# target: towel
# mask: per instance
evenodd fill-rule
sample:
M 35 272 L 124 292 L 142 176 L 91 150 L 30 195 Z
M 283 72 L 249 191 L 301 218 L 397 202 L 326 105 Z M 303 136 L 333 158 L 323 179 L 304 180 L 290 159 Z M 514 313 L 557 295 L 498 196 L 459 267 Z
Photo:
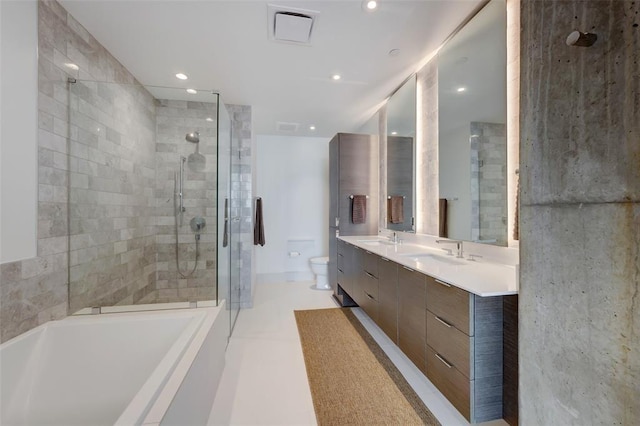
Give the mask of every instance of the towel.
M 387 202 L 388 223 L 395 224 L 404 223 L 404 214 L 403 210 L 404 198 L 403 196 L 389 196 Z
M 228 212 L 228 198 L 225 198 L 224 207 L 224 225 L 223 238 L 223 242 L 222 246 L 227 248 L 228 244 L 228 223 L 229 219 Z
M 257 197 L 256 204 L 256 213 L 254 227 L 254 245 L 258 245 L 263 246 L 265 245 L 265 238 L 263 218 L 262 207 L 262 199 Z
M 352 204 L 352 224 L 362 224 L 366 223 L 366 199 L 367 201 L 366 195 L 353 195 Z
M 447 209 L 447 201 L 444 197 L 439 200 L 439 237 L 448 238 Z

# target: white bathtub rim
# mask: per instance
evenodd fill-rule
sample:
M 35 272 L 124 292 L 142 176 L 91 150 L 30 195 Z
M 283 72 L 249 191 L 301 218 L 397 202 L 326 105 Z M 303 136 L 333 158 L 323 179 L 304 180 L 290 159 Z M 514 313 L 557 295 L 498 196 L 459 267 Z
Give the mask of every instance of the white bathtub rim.
M 160 424 L 174 398 L 178 392 L 180 387 L 213 326 L 217 317 L 223 310 L 224 304 L 224 300 L 220 301 L 217 311 L 209 310 L 209 314 L 205 317 L 201 325 L 194 336 L 191 343 L 186 347 L 175 368 L 162 388 L 160 394 L 154 400 L 153 405 L 147 414 L 142 424 L 150 426 L 156 424 Z
M 185 329 L 164 356 L 114 424 L 120 426 L 139 424 L 148 411 L 155 398 L 161 391 L 172 374 L 181 356 L 188 347 L 193 339 L 197 331 L 201 326 L 206 316 L 204 312 L 193 312 L 194 316 Z
M 225 300 L 220 300 L 217 306 L 209 304 L 195 308 L 188 308 L 168 309 L 157 311 L 141 310 L 143 311 L 127 310 L 96 315 L 72 315 L 59 320 L 51 320 L 0 344 L 0 354 L 2 348 L 15 344 L 36 334 L 41 334 L 37 339 L 36 345 L 41 345 L 49 327 L 63 327 L 69 323 L 76 325 L 85 323 L 92 324 L 99 322 L 125 322 L 133 317 L 148 319 L 173 315 L 179 317 L 193 317 L 178 339 L 171 347 L 115 423 L 115 425 L 125 425 L 140 424 L 145 417 L 144 425 L 154 424 L 146 421 L 146 416 L 153 407 L 154 418 L 158 417 L 161 412 L 163 417 L 198 351 L 202 345 L 210 328 L 225 304 Z M 181 356 L 188 353 L 190 361 L 181 363 Z M 164 390 L 165 384 L 172 378 L 171 390 Z M 40 356 L 40 351 L 34 351 L 30 357 Z M 155 395 L 162 396 L 162 402 L 154 400 Z M 12 399 L 7 407 L 15 405 Z M 19 392 L 15 392 L 14 397 L 18 396 Z M 181 367 L 176 371 L 179 363 Z

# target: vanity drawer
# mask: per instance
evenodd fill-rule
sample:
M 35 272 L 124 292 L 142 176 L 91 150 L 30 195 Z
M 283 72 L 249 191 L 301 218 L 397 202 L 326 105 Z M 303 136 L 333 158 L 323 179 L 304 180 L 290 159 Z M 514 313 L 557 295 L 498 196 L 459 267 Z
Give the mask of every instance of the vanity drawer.
M 439 354 L 432 347 L 426 346 L 426 374 L 429 379 L 456 408 L 470 421 L 471 415 L 471 398 L 470 400 L 472 382 L 453 366 L 444 356 Z
M 364 258 L 363 269 L 377 278 L 378 276 L 378 262 L 379 256 L 369 251 L 364 251 Z
M 377 301 L 378 299 L 378 295 L 379 291 L 378 286 L 378 279 L 367 271 L 363 271 L 362 277 L 362 290 L 368 297 L 373 299 Z
M 473 307 L 470 293 L 442 281 L 427 276 L 427 309 L 448 323 L 454 326 L 469 336 L 473 336 L 474 333 L 473 326 L 470 322 L 470 312 Z
M 471 352 L 474 338 L 467 335 L 431 312 L 427 310 L 427 345 L 431 347 L 464 375 L 469 379 L 473 379 L 473 372 Z

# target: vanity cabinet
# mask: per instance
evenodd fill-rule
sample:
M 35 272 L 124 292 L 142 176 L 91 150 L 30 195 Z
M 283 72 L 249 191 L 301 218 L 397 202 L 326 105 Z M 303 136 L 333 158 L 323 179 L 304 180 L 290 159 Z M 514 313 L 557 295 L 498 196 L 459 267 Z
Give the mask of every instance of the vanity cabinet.
M 432 382 L 469 421 L 473 423 L 502 418 L 502 377 L 503 373 L 502 342 L 503 313 L 502 306 L 502 297 L 480 297 L 444 282 L 427 276 L 426 345 L 426 375 Z
M 398 346 L 417 367 L 424 373 L 425 369 L 426 343 L 426 277 L 425 275 L 404 266 L 398 266 L 398 296 L 397 300 L 398 318 Z
M 361 250 L 360 265 L 360 270 L 358 278 L 359 289 L 355 293 L 357 298 L 356 301 L 372 320 L 378 322 L 378 260 L 379 256 L 370 252 L 365 250 Z
M 398 264 L 383 257 L 379 257 L 378 268 L 378 319 L 377 324 L 394 343 L 398 344 Z

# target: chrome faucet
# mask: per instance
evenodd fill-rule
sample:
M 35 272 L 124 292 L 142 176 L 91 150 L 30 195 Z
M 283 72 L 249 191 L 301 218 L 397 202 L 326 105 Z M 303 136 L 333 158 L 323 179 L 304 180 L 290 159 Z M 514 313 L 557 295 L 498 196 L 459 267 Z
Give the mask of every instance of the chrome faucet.
M 457 258 L 463 258 L 463 241 L 457 240 L 436 240 L 436 243 L 441 244 L 456 244 L 457 248 Z
M 388 237 L 390 241 L 394 244 L 397 244 L 398 242 L 398 240 L 396 232 L 393 232 L 392 237 L 391 235 Z

